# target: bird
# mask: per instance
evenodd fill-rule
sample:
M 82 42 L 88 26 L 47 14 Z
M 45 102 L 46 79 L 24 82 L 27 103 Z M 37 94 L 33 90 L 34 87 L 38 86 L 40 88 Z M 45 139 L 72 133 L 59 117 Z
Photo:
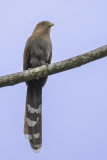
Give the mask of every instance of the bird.
M 28 137 L 31 147 L 34 151 L 39 151 L 42 146 L 42 89 L 46 82 L 48 77 L 42 77 L 44 78 L 39 78 L 32 80 L 26 82 L 27 87 L 26 104 L 25 109 L 24 128 L 24 134 Z M 32 34 L 27 40 L 24 51 L 23 60 L 23 70 L 29 70 L 33 68 L 40 67 L 38 66 L 46 65 L 51 63 L 52 55 L 52 43 L 50 37 L 50 30 L 53 25 L 54 27 L 54 24 L 48 21 L 42 21 L 37 24 Z

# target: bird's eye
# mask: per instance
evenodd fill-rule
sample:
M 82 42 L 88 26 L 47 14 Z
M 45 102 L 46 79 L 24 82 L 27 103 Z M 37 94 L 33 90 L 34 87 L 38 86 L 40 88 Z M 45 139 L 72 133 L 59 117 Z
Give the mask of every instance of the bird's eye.
M 41 25 L 44 25 L 44 22 L 42 22 Z

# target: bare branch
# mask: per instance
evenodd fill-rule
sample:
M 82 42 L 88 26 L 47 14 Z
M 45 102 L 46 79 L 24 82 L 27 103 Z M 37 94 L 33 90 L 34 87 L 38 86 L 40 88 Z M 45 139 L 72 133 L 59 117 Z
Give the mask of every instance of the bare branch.
M 19 83 L 24 82 L 35 79 L 36 78 L 44 77 L 50 75 L 57 73 L 74 68 L 75 68 L 88 63 L 93 61 L 104 57 L 107 56 L 107 45 L 104 46 L 99 48 L 92 51 L 86 53 L 69 59 L 59 62 L 48 65 L 46 65 L 29 70 L 28 70 L 21 72 L 15 73 L 13 74 L 0 77 L 0 87 L 9 86 L 14 85 Z

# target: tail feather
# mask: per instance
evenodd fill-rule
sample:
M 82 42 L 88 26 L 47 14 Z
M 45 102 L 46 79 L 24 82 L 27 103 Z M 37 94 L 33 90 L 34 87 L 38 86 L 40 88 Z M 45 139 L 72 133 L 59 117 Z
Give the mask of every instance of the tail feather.
M 40 148 L 41 148 L 42 144 L 42 86 L 40 85 L 38 80 L 34 81 L 36 82 L 32 82 L 28 83 L 27 93 L 26 108 L 25 120 L 24 131 L 25 134 L 28 134 L 29 141 L 32 148 L 32 149 L 36 150 Z

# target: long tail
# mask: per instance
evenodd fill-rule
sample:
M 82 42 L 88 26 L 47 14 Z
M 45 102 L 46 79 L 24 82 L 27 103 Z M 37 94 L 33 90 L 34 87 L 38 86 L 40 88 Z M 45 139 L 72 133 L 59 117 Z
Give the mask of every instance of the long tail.
M 36 150 L 40 148 L 41 148 L 42 144 L 42 86 L 40 85 L 39 80 L 35 80 L 37 81 L 32 81 L 28 83 L 27 93 L 26 106 L 25 120 L 24 131 L 25 134 L 28 134 L 29 141 L 32 148 L 32 149 Z

